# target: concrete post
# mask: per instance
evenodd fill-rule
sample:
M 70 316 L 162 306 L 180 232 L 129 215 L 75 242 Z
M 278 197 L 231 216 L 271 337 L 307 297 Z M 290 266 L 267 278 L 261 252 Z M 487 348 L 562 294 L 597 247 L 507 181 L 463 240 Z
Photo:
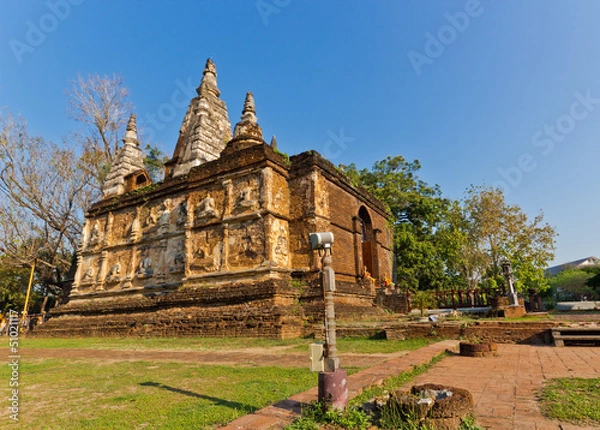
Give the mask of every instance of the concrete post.
M 340 369 L 340 361 L 337 354 L 336 337 L 336 329 L 333 294 L 335 290 L 335 273 L 332 267 L 331 248 L 325 248 L 322 260 L 323 268 L 323 288 L 325 292 L 327 343 L 325 362 L 325 371 L 319 373 L 318 384 L 318 400 L 323 402 L 334 409 L 341 410 L 347 406 L 348 400 L 347 374 L 345 370 Z
M 326 321 L 327 339 L 327 356 L 325 360 L 325 372 L 335 372 L 339 367 L 339 359 L 337 355 L 336 336 L 336 328 L 333 293 L 335 290 L 335 273 L 331 266 L 332 259 L 330 254 L 325 254 L 322 259 L 323 269 L 323 288 L 325 292 Z

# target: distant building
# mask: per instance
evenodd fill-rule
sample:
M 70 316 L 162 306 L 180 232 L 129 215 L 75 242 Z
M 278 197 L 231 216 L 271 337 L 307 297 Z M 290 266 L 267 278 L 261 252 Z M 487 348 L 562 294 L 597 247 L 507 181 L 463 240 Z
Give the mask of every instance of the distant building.
M 332 231 L 335 236 L 333 263 L 337 278 L 336 312 L 357 315 L 382 311 L 373 305 L 377 287 L 392 275 L 392 236 L 385 206 L 362 188 L 354 186 L 342 172 L 316 152 L 309 151 L 289 158 L 277 149 L 275 139 L 267 145 L 258 122 L 252 93 L 247 94 L 241 118 L 232 133 L 226 105 L 220 98 L 214 63 L 208 59 L 201 84 L 185 115 L 172 159 L 166 163 L 165 180 L 154 185 L 145 169 L 134 116 L 130 120 L 122 145 L 102 188 L 104 197 L 89 208 L 78 253 L 78 266 L 69 302 L 53 311 L 53 317 L 43 328 L 48 334 L 87 335 L 121 334 L 136 335 L 175 335 L 179 334 L 289 337 L 302 335 L 304 326 L 323 313 L 323 294 L 319 286 L 320 255 L 309 248 L 309 232 Z
M 588 266 L 600 265 L 600 258 L 593 256 L 581 259 L 555 266 L 546 269 L 546 276 L 554 276 L 563 271 L 568 269 L 581 268 Z

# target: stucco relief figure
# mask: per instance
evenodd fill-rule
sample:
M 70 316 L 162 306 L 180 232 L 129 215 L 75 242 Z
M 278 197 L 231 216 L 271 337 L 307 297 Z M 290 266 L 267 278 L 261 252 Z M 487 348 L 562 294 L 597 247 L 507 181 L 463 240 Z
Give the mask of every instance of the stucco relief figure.
M 106 282 L 111 283 L 116 283 L 121 281 L 121 266 L 119 262 L 118 262 L 112 266 L 106 279 Z
M 130 236 L 129 240 L 131 241 L 135 241 L 139 238 L 140 224 L 139 220 L 136 216 L 133 221 L 130 228 Z
M 151 227 L 157 224 L 158 218 L 155 207 L 151 207 L 148 216 L 145 218 L 144 223 L 144 227 Z
M 243 255 L 248 258 L 253 260 L 257 258 L 259 254 L 256 250 L 256 244 L 254 235 L 248 230 L 247 224 L 245 228 L 245 233 L 242 238 L 242 243 Z M 239 254 L 235 257 L 239 260 Z
M 173 259 L 173 266 L 169 267 L 169 272 L 173 273 L 180 272 L 184 271 L 185 267 L 186 258 L 185 251 L 185 246 L 184 241 L 179 241 Z
M 87 268 L 82 277 L 82 282 L 85 283 L 89 283 L 94 281 L 94 276 L 95 272 L 94 268 L 90 266 L 90 267 Z
M 173 205 L 172 206 L 172 202 L 170 199 L 166 199 L 163 203 L 161 207 L 162 211 L 160 217 L 160 223 L 163 224 L 168 224 L 169 220 L 170 213 Z
M 211 251 L 210 245 L 206 242 L 197 248 L 193 254 L 192 258 L 191 267 L 194 270 L 199 270 L 208 272 L 218 270 L 220 263 L 220 244 L 217 244 Z
M 217 217 L 217 212 L 214 207 L 215 203 L 214 199 L 213 199 L 209 193 L 206 198 L 201 201 L 197 209 L 196 216 L 199 219 L 208 218 L 212 218 Z
M 209 245 L 206 242 L 195 251 L 194 256 L 194 264 L 195 268 L 198 268 L 206 270 L 213 266 L 214 260 L 213 262 L 213 257 L 211 254 Z
M 178 206 L 178 216 L 176 222 L 177 227 L 182 227 L 186 224 L 188 211 L 187 210 L 187 203 L 188 202 L 184 201 Z
M 186 258 L 185 257 L 185 253 L 184 251 L 180 251 L 175 255 L 174 260 L 174 266 L 172 269 L 173 272 L 180 272 L 184 271 Z
M 288 255 L 288 244 L 287 233 L 284 227 L 281 227 L 280 230 L 279 234 L 277 237 L 276 242 L 276 246 L 274 252 L 278 255 L 283 257 L 287 257 Z
M 90 234 L 89 245 L 94 246 L 92 245 L 97 245 L 100 241 L 100 235 L 99 226 L 97 222 L 96 222 L 93 227 Z
M 113 236 L 113 231 L 114 215 L 110 211 L 107 218 L 107 220 L 106 225 L 104 231 L 104 236 L 103 234 L 104 241 L 103 245 L 106 246 L 110 245 L 111 239 L 110 241 L 112 234 Z
M 150 257 L 146 257 L 140 261 L 136 274 L 138 278 L 143 278 L 153 276 L 152 261 Z
M 86 245 L 88 237 L 88 229 L 87 222 L 83 229 L 79 244 L 79 249 L 78 249 L 80 252 L 83 251 Z
M 279 189 L 275 196 L 275 203 L 280 204 L 283 200 L 283 190 L 281 189 Z
M 257 202 L 251 198 L 252 194 L 252 189 L 248 186 L 243 188 L 240 192 L 236 201 L 236 208 L 247 209 L 251 209 L 255 207 Z

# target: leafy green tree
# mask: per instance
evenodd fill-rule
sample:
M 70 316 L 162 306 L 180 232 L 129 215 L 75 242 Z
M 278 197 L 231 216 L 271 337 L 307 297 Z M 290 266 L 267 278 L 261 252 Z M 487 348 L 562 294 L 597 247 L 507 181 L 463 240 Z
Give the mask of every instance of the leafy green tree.
M 581 269 L 587 272 L 591 275 L 587 282 L 587 286 L 591 287 L 594 290 L 596 297 L 600 298 L 600 265 L 595 265 L 591 266 L 585 267 Z
M 164 154 L 158 147 L 147 144 L 145 148 L 146 154 L 144 161 L 145 166 L 148 171 L 153 182 L 161 182 L 164 172 L 164 164 L 168 158 Z
M 575 268 L 571 269 L 567 269 L 548 279 L 548 282 L 554 295 L 557 300 L 574 300 L 578 301 L 587 299 L 588 300 L 593 300 L 599 296 L 594 289 L 594 288 L 587 283 L 594 277 L 594 274 L 589 271 L 582 269 Z
M 510 260 L 517 280 L 515 284 L 517 290 L 536 288 L 543 290 L 548 287 L 544 274 L 544 269 L 552 259 L 554 255 L 556 233 L 553 227 L 543 221 L 543 213 L 538 214 L 531 221 L 518 205 L 510 205 L 505 202 L 503 192 L 499 189 L 480 186 L 471 186 L 463 203 L 464 219 L 463 227 L 467 233 L 468 240 L 466 244 L 467 248 L 463 254 L 463 265 L 468 265 L 473 269 L 470 276 L 466 270 L 463 275 L 481 280 L 492 279 L 502 283 L 501 263 L 505 259 Z
M 358 170 L 354 164 L 343 168 L 353 183 L 361 185 L 388 206 L 394 231 L 394 260 L 398 285 L 415 290 L 455 287 L 474 288 L 480 285 L 496 287 L 504 284 L 500 263 L 506 258 L 510 260 L 517 279 L 516 286 L 519 290 L 530 288 L 546 289 L 547 285 L 544 275 L 544 269 L 553 256 L 556 233 L 552 227 L 543 221 L 542 212 L 530 220 L 519 206 L 506 204 L 502 190 L 480 186 L 470 186 L 462 203 L 444 198 L 438 186 L 431 186 L 417 177 L 421 166 L 418 161 L 408 162 L 401 156 L 389 157 L 374 163 L 372 169 Z
M 374 163 L 372 169 L 358 170 L 354 164 L 342 168 L 354 183 L 364 186 L 368 191 L 384 203 L 389 210 L 394 231 L 394 260 L 398 285 L 415 290 L 422 289 L 442 288 L 449 285 L 451 279 L 447 270 L 447 260 L 456 253 L 460 233 L 452 227 L 449 221 L 448 214 L 454 203 L 442 197 L 438 186 L 431 186 L 417 177 L 421 166 L 418 160 L 407 162 L 402 156 L 389 157 Z
M 5 315 L 10 309 L 15 310 L 22 311 L 24 305 L 28 283 L 29 272 L 24 268 L 11 267 L 10 265 L 4 264 L 4 259 L 0 259 L 0 312 Z

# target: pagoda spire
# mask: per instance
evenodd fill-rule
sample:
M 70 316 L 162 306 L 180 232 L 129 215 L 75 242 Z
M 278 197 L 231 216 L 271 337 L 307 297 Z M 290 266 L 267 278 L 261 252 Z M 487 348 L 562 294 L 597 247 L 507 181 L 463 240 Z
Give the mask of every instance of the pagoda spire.
M 262 129 L 257 122 L 256 111 L 254 99 L 252 92 L 247 92 L 242 112 L 241 119 L 235 126 L 233 140 L 238 140 L 243 138 L 263 141 Z
M 206 95 L 207 92 L 211 92 L 218 97 L 220 96 L 220 92 L 217 86 L 217 81 L 216 66 L 210 57 L 206 62 L 205 67 L 203 73 L 203 77 L 200 85 L 196 90 L 199 96 Z
M 128 122 L 125 135 L 122 140 L 124 144 L 119 148 L 114 157 L 111 168 L 105 180 L 102 185 L 103 198 L 115 195 L 119 195 L 125 193 L 125 179 L 128 175 L 141 170 L 145 170 L 144 161 L 144 157 L 138 139 L 137 134 L 136 115 L 132 114 Z
M 220 99 L 220 92 L 217 86 L 217 76 L 215 63 L 209 58 L 206 62 L 203 73 L 203 77 L 199 86 L 196 91 L 198 95 L 192 99 L 182 123 L 179 136 L 172 159 L 165 163 L 166 171 L 166 178 L 170 178 L 185 175 L 194 167 L 209 161 L 217 159 L 225 147 L 225 143 L 231 139 L 231 127 L 225 102 Z

